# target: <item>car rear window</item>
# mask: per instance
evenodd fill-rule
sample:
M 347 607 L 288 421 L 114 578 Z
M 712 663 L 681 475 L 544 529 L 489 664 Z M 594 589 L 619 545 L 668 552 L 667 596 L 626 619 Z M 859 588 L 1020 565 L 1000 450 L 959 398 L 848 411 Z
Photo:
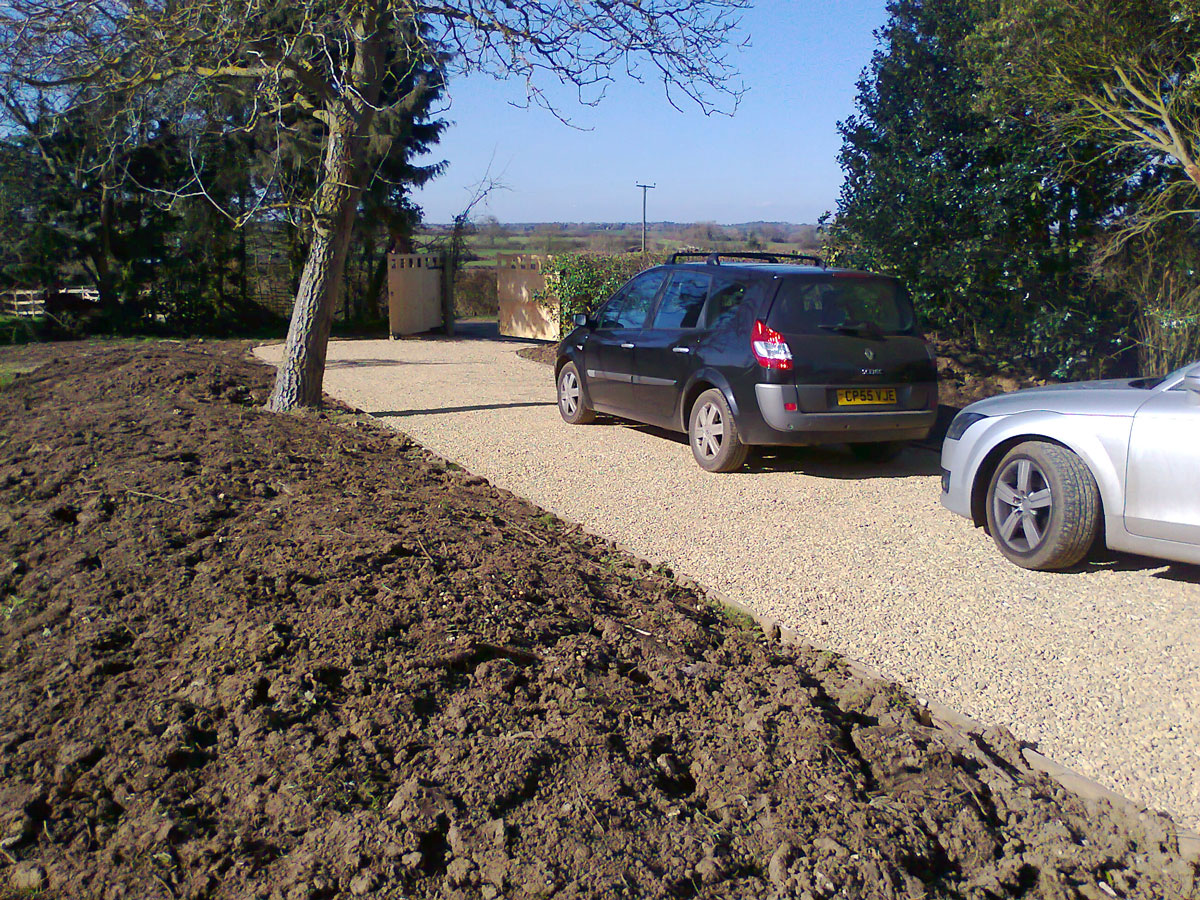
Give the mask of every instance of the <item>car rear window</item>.
M 734 319 L 747 291 L 745 285 L 737 282 L 725 282 L 718 280 L 715 285 L 709 301 L 707 315 L 707 323 L 709 328 L 718 329 Z
M 899 283 L 888 278 L 831 275 L 822 277 L 797 277 L 785 279 L 781 284 L 769 317 L 769 326 L 783 333 L 812 333 L 848 331 L 861 327 L 888 333 L 906 333 L 914 326 L 913 310 L 907 294 Z

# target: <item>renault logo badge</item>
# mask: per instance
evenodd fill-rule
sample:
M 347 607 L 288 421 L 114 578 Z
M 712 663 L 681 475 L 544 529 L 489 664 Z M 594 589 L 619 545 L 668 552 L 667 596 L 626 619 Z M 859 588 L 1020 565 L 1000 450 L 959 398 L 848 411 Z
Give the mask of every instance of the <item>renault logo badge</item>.
M 865 357 L 868 361 L 872 361 L 875 357 L 875 353 L 870 349 L 866 349 L 864 352 Z

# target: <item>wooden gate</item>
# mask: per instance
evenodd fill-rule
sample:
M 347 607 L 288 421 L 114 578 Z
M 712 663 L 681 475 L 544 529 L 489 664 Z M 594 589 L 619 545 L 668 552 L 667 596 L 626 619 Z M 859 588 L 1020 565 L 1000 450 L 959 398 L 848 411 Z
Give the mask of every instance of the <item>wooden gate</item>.
M 535 294 L 546 287 L 542 268 L 548 258 L 542 255 L 524 254 L 498 254 L 497 259 L 497 289 L 499 305 L 499 329 L 500 335 L 545 340 L 559 340 L 558 303 L 546 304 L 534 300 Z
M 425 332 L 442 326 L 442 282 L 444 263 L 441 255 L 392 253 L 388 259 L 388 291 L 389 333 L 394 337 Z

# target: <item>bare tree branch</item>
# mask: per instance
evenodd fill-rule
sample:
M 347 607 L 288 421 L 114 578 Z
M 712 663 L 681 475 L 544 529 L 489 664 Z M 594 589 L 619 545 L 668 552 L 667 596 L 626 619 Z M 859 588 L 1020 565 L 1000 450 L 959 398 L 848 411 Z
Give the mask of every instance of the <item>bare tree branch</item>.
M 277 410 L 319 402 L 326 342 L 356 208 L 372 176 L 368 150 L 387 156 L 391 138 L 376 123 L 414 107 L 414 98 L 441 87 L 443 74 L 475 72 L 524 79 L 528 101 L 568 118 L 547 95 L 546 84 L 573 86 L 582 103 L 598 102 L 618 74 L 639 80 L 652 72 L 673 105 L 687 98 L 707 113 L 735 110 L 743 91 L 728 55 L 736 44 L 739 14 L 751 0 L 182 0 L 6 0 L 0 7 L 0 82 L 18 108 L 24 95 L 43 103 L 50 97 L 59 111 L 123 108 L 122 118 L 110 128 L 114 145 L 147 122 L 164 120 L 195 143 L 238 131 L 256 135 L 273 129 L 277 148 L 270 174 L 276 183 L 262 187 L 253 211 L 275 204 L 304 213 L 311 244 L 295 305 L 284 364 L 269 405 Z M 291 174 L 282 162 L 280 148 L 299 140 L 312 142 L 313 172 Z M 175 188 L 175 197 L 212 196 L 193 155 L 191 177 Z M 237 97 L 247 114 L 233 123 L 200 112 Z M 416 76 L 423 71 L 438 72 L 436 86 Z

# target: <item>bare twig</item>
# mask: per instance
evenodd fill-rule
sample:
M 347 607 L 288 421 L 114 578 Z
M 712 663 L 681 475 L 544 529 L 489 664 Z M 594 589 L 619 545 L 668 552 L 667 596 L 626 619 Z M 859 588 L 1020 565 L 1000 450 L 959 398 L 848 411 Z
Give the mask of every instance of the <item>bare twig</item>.
M 436 566 L 436 562 L 427 549 L 421 537 L 417 534 L 416 539 L 420 548 L 430 563 Z
M 182 501 L 185 498 L 180 498 L 172 499 L 155 494 L 127 489 L 125 493 L 132 495 L 158 500 L 172 504 L 176 504 Z
M 581 790 L 577 784 L 575 788 L 578 801 L 586 811 L 600 833 L 604 831 L 603 827 L 596 816 L 590 804 L 583 795 Z

